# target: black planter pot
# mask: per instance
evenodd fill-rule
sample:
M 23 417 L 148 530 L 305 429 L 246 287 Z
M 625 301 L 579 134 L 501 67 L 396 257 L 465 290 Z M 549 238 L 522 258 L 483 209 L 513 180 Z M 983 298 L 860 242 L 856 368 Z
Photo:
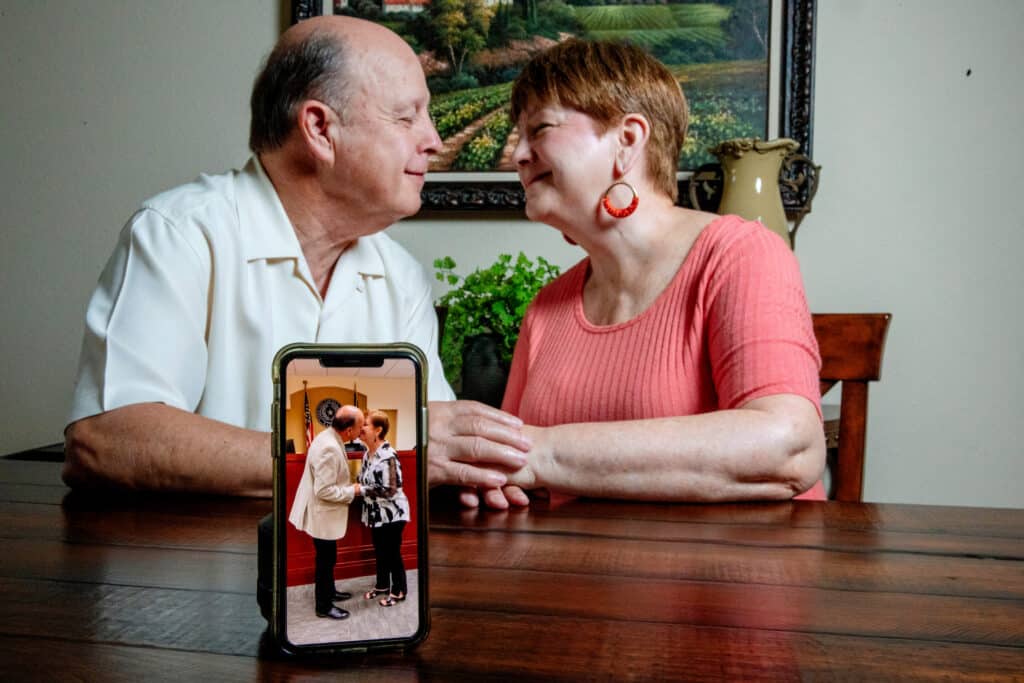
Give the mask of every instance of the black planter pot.
M 441 354 L 446 320 L 448 313 L 448 307 L 435 305 L 435 312 L 438 322 L 438 353 Z
M 500 408 L 508 378 L 508 370 L 502 361 L 500 351 L 500 340 L 496 335 L 488 334 L 475 336 L 467 339 L 464 347 L 460 398 L 477 401 Z

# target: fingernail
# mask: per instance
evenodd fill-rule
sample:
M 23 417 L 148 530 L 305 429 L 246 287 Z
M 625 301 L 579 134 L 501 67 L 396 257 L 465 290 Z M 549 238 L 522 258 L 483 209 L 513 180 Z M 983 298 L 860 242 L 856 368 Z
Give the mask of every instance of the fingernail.
M 494 487 L 499 487 L 504 486 L 507 480 L 506 477 L 496 473 L 494 473 L 487 476 L 487 480 L 490 485 Z

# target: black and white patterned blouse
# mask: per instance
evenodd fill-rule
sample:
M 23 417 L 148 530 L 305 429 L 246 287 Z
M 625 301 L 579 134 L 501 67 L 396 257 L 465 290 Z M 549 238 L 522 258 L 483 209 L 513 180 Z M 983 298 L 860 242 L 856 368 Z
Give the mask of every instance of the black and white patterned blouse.
M 387 441 L 383 441 L 374 453 L 367 452 L 363 455 L 359 481 L 363 495 L 362 522 L 366 527 L 377 527 L 394 522 L 409 521 L 410 517 L 408 500 L 402 488 L 402 479 L 401 466 L 396 452 Z

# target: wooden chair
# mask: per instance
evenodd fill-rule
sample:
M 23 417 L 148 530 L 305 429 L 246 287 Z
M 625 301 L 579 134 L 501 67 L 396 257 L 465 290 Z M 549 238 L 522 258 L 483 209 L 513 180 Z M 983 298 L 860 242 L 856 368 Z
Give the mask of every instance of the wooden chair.
M 832 471 L 832 490 L 837 501 L 862 501 L 863 477 L 867 420 L 868 382 L 879 380 L 885 340 L 891 317 L 888 313 L 871 314 L 812 314 L 813 324 L 822 360 L 820 375 L 820 388 L 822 396 L 838 382 L 842 382 L 838 437 L 838 456 Z

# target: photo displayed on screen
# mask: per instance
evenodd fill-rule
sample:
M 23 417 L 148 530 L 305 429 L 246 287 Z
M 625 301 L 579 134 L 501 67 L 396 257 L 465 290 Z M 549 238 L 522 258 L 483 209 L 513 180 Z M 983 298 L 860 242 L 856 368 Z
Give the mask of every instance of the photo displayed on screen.
M 419 629 L 417 546 L 417 443 L 415 366 L 409 359 L 385 359 L 382 367 L 326 368 L 317 359 L 291 359 L 284 375 L 287 400 L 282 415 L 286 449 L 286 617 L 287 639 L 296 646 L 412 637 Z

